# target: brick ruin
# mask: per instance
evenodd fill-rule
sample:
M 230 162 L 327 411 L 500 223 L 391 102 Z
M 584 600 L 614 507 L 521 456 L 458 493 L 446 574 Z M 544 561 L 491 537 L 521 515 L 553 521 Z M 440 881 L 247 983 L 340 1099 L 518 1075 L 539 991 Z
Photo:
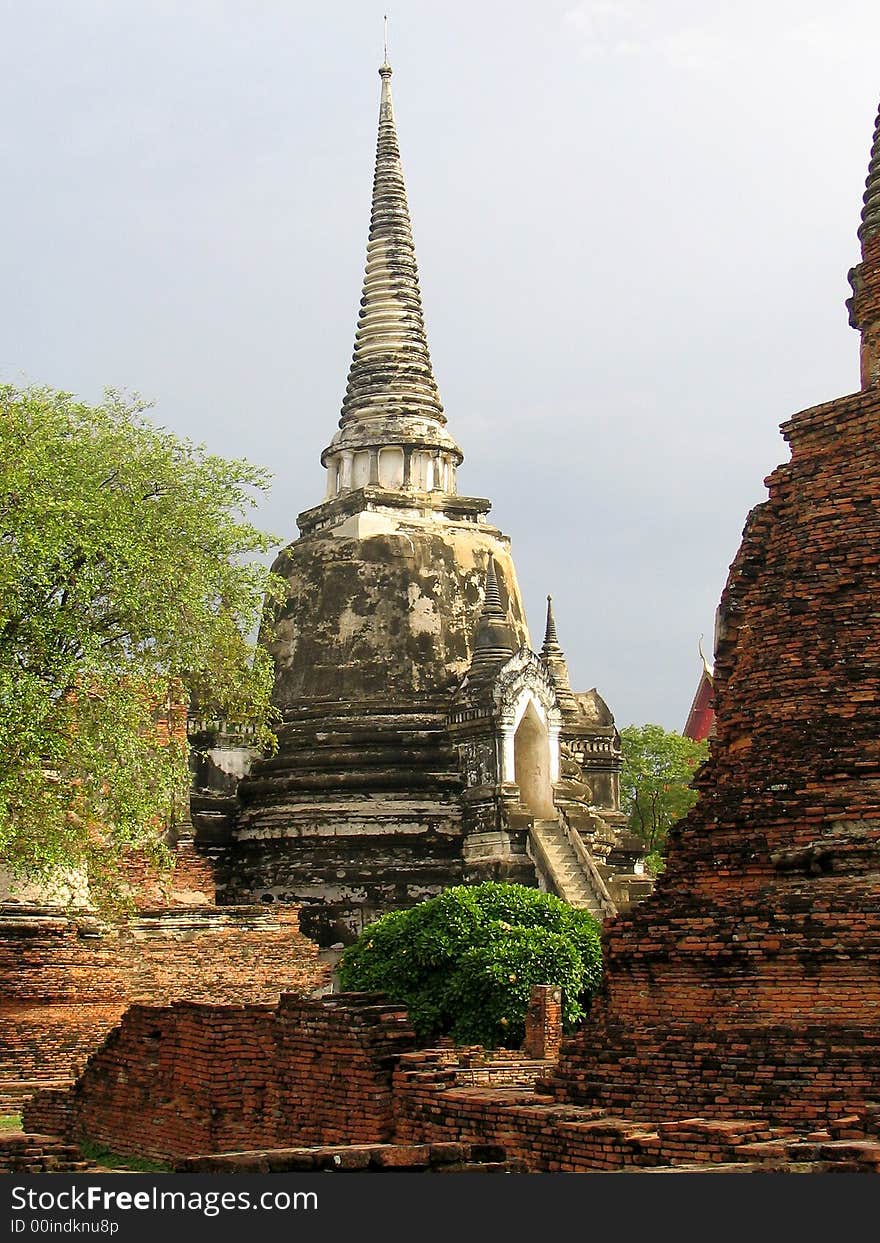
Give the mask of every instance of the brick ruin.
M 880 1171 L 880 630 L 880 379 L 876 351 L 880 297 L 880 115 L 861 220 L 862 262 L 852 273 L 851 317 L 862 332 L 862 391 L 801 412 L 782 426 L 792 457 L 768 477 L 768 499 L 751 512 L 721 600 L 714 669 L 715 727 L 710 758 L 698 774 L 699 802 L 671 836 L 666 870 L 649 900 L 606 922 L 603 935 L 605 977 L 584 1025 L 556 1051 L 559 1007 L 551 989 L 533 997 L 526 1055 L 492 1065 L 492 1055 L 452 1049 L 414 1050 L 403 1013 L 359 996 L 282 1004 L 276 1013 L 246 1011 L 231 1021 L 215 1010 L 200 1023 L 244 1022 L 287 1030 L 283 1041 L 230 1041 L 227 1079 L 251 1084 L 261 1125 L 224 1137 L 222 1129 L 188 1143 L 264 1143 L 267 1147 L 215 1163 L 205 1154 L 189 1158 L 188 1168 L 265 1169 L 315 1168 L 314 1147 L 339 1138 L 336 1107 L 307 1096 L 309 1079 L 345 1061 L 351 1086 L 345 1107 L 367 1127 L 356 1135 L 427 1163 L 435 1145 L 484 1146 L 505 1156 L 492 1167 L 543 1171 L 732 1169 Z M 193 1008 L 131 1012 L 71 1093 L 43 1093 L 30 1107 L 28 1125 L 70 1136 L 120 1128 L 119 1083 L 161 1066 L 161 1039 L 147 1059 L 148 1028 L 185 1027 Z M 194 1127 L 210 1110 L 204 1092 L 195 1106 L 188 1095 L 200 1045 L 194 1040 L 168 1063 L 171 1083 L 177 1066 Z M 288 1090 L 309 1101 L 310 1114 L 294 1133 L 274 1130 L 276 1092 Z M 356 1167 L 379 1168 L 381 1159 L 352 1146 Z M 288 1031 L 282 1015 L 300 1016 Z M 312 1065 L 319 1043 L 323 1068 Z
M 768 499 L 751 512 L 719 606 L 714 675 L 715 730 L 710 757 L 696 779 L 699 803 L 673 831 L 666 869 L 650 902 L 608 925 L 603 944 L 606 980 L 584 1031 L 564 1052 L 551 1085 L 556 1099 L 589 1103 L 639 1119 L 673 1120 L 697 1113 L 716 1119 L 759 1117 L 780 1125 L 816 1126 L 842 1112 L 863 1111 L 880 1098 L 880 582 L 880 372 L 876 341 L 880 325 L 880 121 L 877 117 L 860 230 L 862 261 L 852 272 L 851 320 L 861 331 L 861 392 L 800 412 L 781 427 L 792 457 L 767 478 Z
M 219 1154 L 292 1151 L 333 1147 L 337 1153 L 378 1145 L 386 1154 L 372 1164 L 395 1169 L 409 1161 L 386 1150 L 414 1147 L 397 1143 L 396 1079 L 399 1065 L 416 1052 L 416 1040 L 405 1010 L 377 994 L 348 993 L 315 998 L 284 994 L 276 1005 L 223 1006 L 181 1002 L 166 1007 L 134 1005 L 90 1059 L 76 1085 L 41 1089 L 24 1107 L 24 1126 L 27 1133 L 62 1137 L 54 1142 L 68 1144 L 87 1139 L 120 1154 L 187 1163 L 185 1168 L 228 1168 Z M 470 1086 L 526 1089 L 551 1068 L 558 1049 L 561 1015 L 559 989 L 537 987 L 527 1025 L 527 1052 L 448 1047 L 432 1052 L 431 1070 L 441 1065 Z M 436 1140 L 438 1165 L 462 1158 L 457 1139 Z M 504 1157 L 500 1144 L 485 1145 L 477 1138 L 468 1144 L 482 1161 Z M 262 1156 L 237 1161 L 242 1170 L 261 1165 Z M 359 1168 L 357 1159 L 345 1168 Z
M 841 1110 L 810 1130 L 774 1122 L 754 1112 L 745 1118 L 684 1117 L 648 1122 L 593 1106 L 557 1100 L 554 1093 L 561 1021 L 558 989 L 538 987 L 533 992 L 523 1052 L 450 1046 L 418 1050 L 405 1011 L 376 994 L 341 994 L 317 999 L 283 996 L 277 1006 L 213 1006 L 184 1002 L 168 1007 L 133 1006 L 90 1061 L 75 1087 L 42 1089 L 24 1106 L 25 1135 L 9 1136 L 9 1168 L 58 1168 L 53 1162 L 75 1160 L 78 1145 L 85 1140 L 120 1155 L 151 1157 L 178 1171 L 244 1173 L 365 1170 L 567 1172 L 634 1170 L 880 1171 L 880 1105 Z M 577 1040 L 563 1046 L 562 1064 L 570 1053 Z
M 284 989 L 308 993 L 329 987 L 330 965 L 299 927 L 299 912 L 294 906 L 272 911 L 261 905 L 217 905 L 214 865 L 195 841 L 187 819 L 168 835 L 169 867 L 157 867 L 142 851 L 132 850 L 121 859 L 119 881 L 132 909 L 121 918 L 101 919 L 90 904 L 86 886 L 73 879 L 51 886 L 26 885 L 0 872 L 0 1116 L 16 1112 L 35 1090 L 49 1083 L 70 1083 L 132 1003 L 168 1004 L 183 997 L 208 1003 L 275 1003 Z M 170 734 L 182 741 L 186 712 L 156 713 L 156 729 L 160 742 Z
M 299 515 L 300 536 L 281 553 L 274 567 L 287 582 L 288 596 L 261 634 L 276 663 L 275 704 L 282 714 L 277 755 L 259 758 L 248 726 L 190 716 L 194 833 L 176 842 L 174 878 L 163 884 L 134 860 L 127 878 L 138 911 L 117 928 L 101 925 L 83 902 L 69 911 L 45 898 L 0 893 L 0 1107 L 12 1107 L 33 1079 L 72 1075 L 131 1002 L 165 1003 L 185 997 L 206 1002 L 274 1002 L 282 990 L 320 990 L 328 972 L 315 947 L 338 947 L 383 911 L 414 904 L 452 884 L 497 879 L 541 886 L 604 918 L 650 891 L 651 879 L 636 872 L 644 847 L 627 832 L 618 805 L 619 739 L 612 714 L 596 690 L 573 692 L 551 609 L 541 653 L 533 652 L 508 538 L 487 520 L 489 500 L 458 495 L 457 473 L 464 455 L 448 431 L 428 348 L 390 89 L 391 67 L 381 66 L 381 100 L 367 265 L 353 358 L 338 430 L 320 458 L 328 479 L 324 502 Z
M 169 874 L 157 874 L 139 858 L 130 859 L 125 875 L 136 896 L 134 913 L 119 922 L 102 922 L 86 907 L 70 909 L 23 900 L 0 901 L 0 1114 L 15 1111 L 40 1083 L 71 1080 L 133 1002 L 163 1005 L 185 997 L 202 1002 L 274 1003 L 283 989 L 309 993 L 329 986 L 330 968 L 315 945 L 300 932 L 297 909 L 269 910 L 261 906 L 216 906 L 211 868 L 196 852 L 190 839 L 183 838 L 174 849 L 174 870 Z
M 41 1092 L 25 1108 L 25 1125 L 29 1130 L 62 1133 L 69 1138 L 91 1137 L 122 1154 L 167 1158 L 244 1149 L 387 1142 L 392 1134 L 391 1081 L 394 1056 L 416 1046 L 405 1012 L 368 996 L 345 995 L 320 1002 L 286 994 L 273 1006 L 210 1006 L 187 1001 L 169 1007 L 135 1006 L 128 1010 L 123 1021 L 91 1059 L 74 1089 Z
M 521 1056 L 473 1050 L 416 1049 L 404 1012 L 370 995 L 303 998 L 327 978 L 316 947 L 298 931 L 295 907 L 215 906 L 212 875 L 187 841 L 180 846 L 178 884 L 161 892 L 141 878 L 141 909 L 125 929 L 107 932 L 89 918 L 17 903 L 0 908 L 0 976 L 2 980 L 0 1074 L 64 1072 L 91 1054 L 75 1086 L 44 1088 L 26 1106 L 27 1137 L 4 1138 L 0 1167 L 21 1169 L 38 1152 L 46 1169 L 77 1165 L 72 1142 L 86 1137 L 193 1169 L 448 1168 L 473 1166 L 549 1171 L 644 1169 L 880 1170 L 880 474 L 880 121 L 878 115 L 860 232 L 863 259 L 851 273 L 850 321 L 861 331 L 861 392 L 800 412 L 782 426 L 792 457 L 767 478 L 768 499 L 751 512 L 720 603 L 714 674 L 715 729 L 709 760 L 697 776 L 700 802 L 671 835 L 666 870 L 649 900 L 606 921 L 603 937 L 605 979 L 582 1029 L 558 1046 L 558 1002 L 551 989 L 533 997 L 526 1051 Z M 512 605 L 502 543 L 490 544 L 474 650 L 447 723 L 450 740 L 481 763 L 478 745 L 504 718 L 504 689 L 527 689 L 548 723 L 564 731 L 566 695 L 550 617 L 542 654 L 507 650 Z M 518 829 L 503 782 L 483 781 L 465 801 L 479 836 L 507 797 L 503 834 Z M 323 737 L 337 768 L 348 746 L 376 745 L 371 777 L 382 771 L 389 735 L 362 735 Z M 421 724 L 396 722 L 393 747 L 411 745 L 416 756 L 448 745 Z M 282 759 L 253 775 L 284 801 L 303 788 Z M 300 738 L 304 718 L 293 713 L 284 726 Z M 566 773 L 576 795 L 584 767 Z M 377 498 L 361 491 L 362 516 Z M 336 481 L 354 467 L 342 458 Z M 539 834 L 532 863 L 542 867 Z
M 802 412 L 783 427 L 793 458 L 768 478 L 769 499 L 751 514 L 721 602 L 715 676 L 716 734 L 710 759 L 698 777 L 699 804 L 675 833 L 666 870 L 651 902 L 608 927 L 604 944 L 607 980 L 584 1039 L 561 1060 L 555 1093 L 643 1117 L 670 1118 L 697 1111 L 717 1117 L 761 1115 L 800 1124 L 880 1097 L 880 748 L 880 629 L 880 556 L 873 536 L 880 525 L 880 388 Z

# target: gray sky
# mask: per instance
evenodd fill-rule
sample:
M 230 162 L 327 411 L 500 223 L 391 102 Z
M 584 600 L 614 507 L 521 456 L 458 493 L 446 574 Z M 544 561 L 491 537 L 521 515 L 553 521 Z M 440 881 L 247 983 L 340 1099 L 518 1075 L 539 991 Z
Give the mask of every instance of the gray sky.
M 382 12 L 390 11 L 395 104 L 432 355 L 451 430 L 466 453 L 459 490 L 493 498 L 492 519 L 510 535 L 535 643 L 540 644 L 545 594 L 551 590 L 576 689 L 599 686 L 620 723 L 654 721 L 680 730 L 696 684 L 700 632 L 710 648 L 713 613 L 749 507 L 764 498 L 763 477 L 788 454 L 776 427 L 793 412 L 858 388 L 857 335 L 846 325 L 847 269 L 858 260 L 856 230 L 880 85 L 880 6 L 873 0 L 663 0 L 404 2 L 248 0 L 0 0 L 0 290 L 0 379 L 47 383 L 94 400 L 108 383 L 155 399 L 154 419 L 220 453 L 270 465 L 276 481 L 261 520 L 286 541 L 295 535 L 295 514 L 322 499 L 320 453 L 336 426 L 352 345 L 364 260 L 378 105 Z

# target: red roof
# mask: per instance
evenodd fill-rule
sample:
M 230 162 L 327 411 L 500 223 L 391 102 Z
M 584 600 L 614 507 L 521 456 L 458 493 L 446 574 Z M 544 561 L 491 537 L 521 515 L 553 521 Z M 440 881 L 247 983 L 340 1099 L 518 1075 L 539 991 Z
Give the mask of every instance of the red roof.
M 708 669 L 704 667 L 682 734 L 694 741 L 701 741 L 708 737 L 714 723 L 713 694 L 713 681 Z

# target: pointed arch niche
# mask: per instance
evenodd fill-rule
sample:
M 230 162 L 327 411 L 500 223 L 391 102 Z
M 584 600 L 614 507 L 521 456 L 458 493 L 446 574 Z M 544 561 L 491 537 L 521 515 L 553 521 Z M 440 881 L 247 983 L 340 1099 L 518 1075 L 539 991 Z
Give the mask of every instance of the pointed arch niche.
M 536 818 L 556 818 L 556 812 L 553 800 L 553 787 L 559 778 L 559 722 L 550 718 L 545 707 L 530 690 L 524 690 L 517 700 L 512 723 L 502 727 L 503 780 L 514 783 L 519 787 L 521 804 Z

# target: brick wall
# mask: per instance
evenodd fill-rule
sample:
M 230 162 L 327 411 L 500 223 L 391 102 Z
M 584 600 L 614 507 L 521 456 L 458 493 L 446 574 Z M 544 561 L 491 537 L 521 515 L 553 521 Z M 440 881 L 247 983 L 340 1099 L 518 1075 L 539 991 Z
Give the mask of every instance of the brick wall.
M 121 862 L 122 877 L 137 910 L 154 909 L 167 906 L 214 905 L 216 893 L 214 869 L 208 858 L 196 849 L 192 837 L 185 835 L 173 845 L 171 867 L 158 869 L 139 851 L 130 851 Z
M 547 1093 L 536 1093 L 533 1088 L 507 1089 L 459 1084 L 455 1067 L 443 1064 L 433 1051 L 422 1051 L 401 1057 L 395 1076 L 395 1139 L 401 1144 L 441 1142 L 455 1139 L 463 1143 L 500 1144 L 508 1161 L 522 1163 L 530 1172 L 560 1172 L 658 1165 L 657 1138 L 645 1128 L 607 1119 L 603 1110 L 560 1105 Z
M 90 1060 L 83 1075 L 63 1100 L 57 1090 L 37 1094 L 25 1109 L 24 1126 L 37 1133 L 67 1118 L 66 1135 L 105 1143 L 113 1152 L 167 1158 L 246 1149 L 346 1143 L 358 1144 L 388 1141 L 393 1127 L 391 1084 L 396 1056 L 414 1046 L 414 1037 L 404 1012 L 368 994 L 343 994 L 317 1000 L 285 994 L 277 1006 L 210 1006 L 181 1001 L 169 1007 L 134 1006 Z
M 769 1121 L 763 1096 L 752 1097 L 753 1113 L 735 1120 L 692 1115 L 655 1121 L 555 1100 L 547 1078 L 554 1063 L 514 1052 L 473 1048 L 417 1050 L 404 1012 L 371 994 L 345 994 L 317 999 L 284 996 L 277 1007 L 178 1004 L 166 1008 L 134 1006 L 92 1059 L 75 1088 L 42 1090 L 24 1108 L 26 1131 L 96 1141 L 119 1153 L 139 1154 L 174 1162 L 178 1168 L 258 1172 L 316 1168 L 317 1148 L 336 1169 L 429 1168 L 428 1146 L 440 1145 L 448 1161 L 451 1150 L 496 1153 L 490 1159 L 533 1172 L 646 1169 L 695 1164 L 794 1169 L 820 1162 L 836 1169 L 880 1169 L 880 1106 L 851 1112 L 842 1094 L 825 1128 L 798 1128 L 800 1112 L 794 1109 L 790 1123 Z M 811 1102 L 815 1118 L 833 1100 L 833 1083 L 866 1073 L 865 1063 L 848 1064 L 845 1031 L 822 1030 L 829 1041 L 821 1060 L 794 1039 L 785 1060 L 775 1048 L 775 1070 L 784 1061 L 789 1075 L 777 1090 Z M 766 1030 L 726 1049 L 721 1038 L 713 1051 L 734 1066 L 740 1058 L 754 1081 L 749 1051 L 766 1041 Z M 678 1073 L 687 1078 L 689 1064 L 707 1053 L 684 1039 L 676 1051 Z M 634 1041 L 628 1051 L 637 1065 L 643 1052 Z M 692 1098 L 695 1110 L 704 1100 L 696 1091 Z
M 875 1172 L 880 1169 L 880 1123 L 877 1106 L 852 1114 L 840 1114 L 823 1129 L 810 1128 L 807 1135 L 792 1126 L 772 1123 L 758 1113 L 747 1118 L 719 1119 L 692 1116 L 653 1123 L 596 1107 L 559 1103 L 539 1082 L 535 1091 L 466 1086 L 454 1066 L 431 1050 L 402 1055 L 394 1079 L 395 1143 L 407 1145 L 453 1142 L 499 1146 L 512 1167 L 535 1173 L 658 1170 L 686 1168 L 754 1170 Z M 838 1070 L 832 1057 L 829 1074 Z
M 117 926 L 102 926 L 90 916 L 71 916 L 53 909 L 10 906 L 0 909 L 0 1079 L 57 1079 L 77 1072 L 132 1002 L 166 1003 L 184 998 L 208 1002 L 275 1002 L 283 990 L 308 992 L 327 984 L 329 969 L 318 957 L 318 948 L 300 933 L 295 909 L 191 907 L 178 906 L 143 912 Z

